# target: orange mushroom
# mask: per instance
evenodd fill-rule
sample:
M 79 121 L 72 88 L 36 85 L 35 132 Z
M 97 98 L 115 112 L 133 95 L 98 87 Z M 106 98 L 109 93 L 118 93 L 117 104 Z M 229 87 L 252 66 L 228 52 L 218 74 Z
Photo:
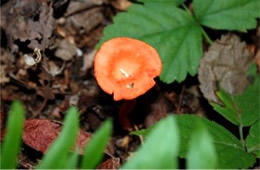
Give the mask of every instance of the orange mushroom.
M 94 65 L 95 75 L 98 83 L 103 90 L 108 93 L 114 95 L 114 100 L 119 100 L 123 99 L 130 100 L 135 98 L 145 93 L 155 85 L 154 78 L 160 75 L 162 68 L 162 63 L 158 54 L 156 50 L 152 47 L 146 43 L 132 38 L 120 37 L 122 38 L 115 38 L 108 41 L 103 44 L 98 51 L 95 57 Z

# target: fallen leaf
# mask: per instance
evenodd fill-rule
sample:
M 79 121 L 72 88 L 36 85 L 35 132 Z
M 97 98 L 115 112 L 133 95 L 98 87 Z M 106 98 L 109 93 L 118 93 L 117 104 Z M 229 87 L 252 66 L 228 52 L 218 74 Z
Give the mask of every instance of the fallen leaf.
M 211 102 L 215 102 L 221 104 L 215 93 L 217 90 L 219 85 L 224 89 L 231 94 L 241 94 L 247 87 L 249 83 L 245 74 L 245 73 L 249 67 L 251 62 L 252 62 L 253 56 L 249 51 L 245 42 L 241 42 L 238 36 L 229 34 L 228 35 L 222 36 L 221 39 L 214 42 L 209 49 L 205 54 L 203 58 L 200 62 L 200 68 L 199 66 L 198 76 L 200 83 L 200 88 L 204 96 Z
M 72 1 L 70 2 L 65 15 L 66 16 L 72 15 L 81 11 L 92 8 L 96 6 L 101 6 L 103 4 L 107 3 L 107 0 L 88 0 L 86 1 Z
M 45 119 L 33 119 L 31 120 L 26 120 L 24 126 L 24 130 L 23 139 L 24 143 L 38 151 L 45 153 L 52 143 L 58 136 L 61 130 L 61 124 L 53 122 L 49 120 Z M 79 150 L 80 155 L 84 152 L 84 148 L 85 146 L 88 142 L 90 140 L 91 134 L 85 131 L 81 130 L 80 129 L 76 142 L 76 146 Z
M 67 61 L 72 60 L 73 56 L 75 56 L 77 51 L 77 47 L 76 47 L 75 43 L 71 43 L 70 41 L 66 39 L 62 39 L 61 41 L 57 43 L 58 45 L 58 47 L 56 51 L 55 52 L 55 56 L 58 56 L 56 57 L 63 59 L 61 60 Z
M 0 63 L 0 84 L 8 83 L 10 80 L 10 79 L 7 75 L 7 71 L 6 70 L 7 66 L 5 65 L 1 65 Z
M 83 66 L 81 67 L 81 71 L 86 72 L 93 67 L 95 55 L 96 55 L 97 49 L 96 51 L 95 49 L 90 52 L 91 53 L 84 54 L 83 59 Z
M 120 158 L 112 158 L 108 159 L 100 164 L 97 168 L 98 169 L 119 169 L 120 165 Z
M 76 144 L 76 148 L 78 148 L 79 153 L 82 154 L 84 153 L 85 147 L 87 143 L 88 143 L 91 138 L 91 134 L 85 131 L 81 130 L 80 131 L 78 137 L 77 135 Z
M 93 8 L 83 11 L 82 11 L 79 13 L 75 13 L 75 14 L 68 17 L 66 21 L 66 27 L 76 29 L 80 34 L 85 33 L 87 33 L 97 26 L 102 23 L 105 19 L 102 12 L 104 8 L 100 7 L 98 8 Z
M 111 3 L 116 9 L 124 11 L 130 6 L 132 5 L 132 2 L 131 2 L 127 0 L 112 0 Z
M 55 25 L 55 20 L 53 17 L 53 12 L 52 3 L 47 3 L 48 0 L 44 1 L 36 1 L 32 0 L 22 1 L 11 0 L 4 4 L 1 8 L 1 25 L 6 33 L 9 44 L 13 51 L 16 51 L 17 49 L 14 42 L 15 40 L 19 40 L 22 42 L 29 41 L 28 47 L 32 49 L 37 48 L 43 50 L 48 47 L 52 43 L 51 39 Z

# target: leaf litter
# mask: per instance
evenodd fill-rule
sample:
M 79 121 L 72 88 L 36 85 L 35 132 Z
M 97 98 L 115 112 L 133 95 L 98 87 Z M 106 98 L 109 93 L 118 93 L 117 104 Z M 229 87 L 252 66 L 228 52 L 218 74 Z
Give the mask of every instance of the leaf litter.
M 216 95 L 216 90 L 217 92 L 219 84 L 221 87 L 231 94 L 242 94 L 245 89 L 246 89 L 250 82 L 248 78 L 245 74 L 253 60 L 253 54 L 250 53 L 245 42 L 241 42 L 238 36 L 229 34 L 223 36 L 212 44 L 209 49 L 204 55 L 203 59 L 200 61 L 200 65 L 198 73 L 198 77 L 200 82 L 200 88 L 203 94 L 209 101 L 221 104 L 219 100 Z

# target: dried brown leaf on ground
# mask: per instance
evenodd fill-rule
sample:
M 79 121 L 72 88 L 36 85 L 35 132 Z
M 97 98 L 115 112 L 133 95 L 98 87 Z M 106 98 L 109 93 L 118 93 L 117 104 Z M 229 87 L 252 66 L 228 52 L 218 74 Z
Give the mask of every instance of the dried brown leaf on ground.
M 94 61 L 95 56 L 97 51 L 96 49 L 92 50 L 91 52 L 84 54 L 83 59 L 83 66 L 81 67 L 81 71 L 83 71 L 85 73 L 90 69 L 93 67 Z
M 38 151 L 45 153 L 54 140 L 57 138 L 61 130 L 61 124 L 53 122 L 49 120 L 45 119 L 32 119 L 30 120 L 26 120 L 24 126 L 24 130 L 23 139 L 24 143 Z M 85 131 L 81 130 L 80 131 L 76 141 L 76 145 L 79 149 L 80 154 L 82 154 L 84 150 L 84 147 L 88 142 L 90 140 L 91 134 Z
M 98 169 L 114 169 L 112 170 L 119 169 L 120 167 L 120 158 L 110 158 L 100 164 L 97 168 Z
M 48 47 L 52 43 L 51 39 L 55 25 L 55 20 L 53 17 L 53 12 L 52 3 L 45 1 L 36 1 L 32 0 L 22 1 L 11 0 L 3 5 L 1 8 L 1 27 L 5 30 L 9 44 L 13 52 L 17 50 L 16 44 L 15 46 L 13 41 L 18 40 L 22 42 L 29 41 L 28 47 L 32 49 L 37 48 L 43 50 Z
M 111 3 L 116 9 L 124 11 L 130 6 L 133 5 L 131 4 L 133 3 L 128 0 L 112 0 Z
M 68 61 L 73 59 L 73 56 L 75 56 L 77 51 L 77 47 L 74 42 L 71 42 L 67 39 L 62 39 L 61 41 L 57 41 L 57 43 L 56 43 L 58 46 L 57 50 L 55 52 L 55 57 L 56 55 L 59 59 L 60 58 L 65 61 Z
M 7 52 L 8 51 L 2 48 L 0 48 L 0 84 L 4 84 L 9 82 L 10 80 L 10 76 L 9 78 L 8 74 L 10 70 L 10 64 L 11 66 L 14 59 L 14 56 Z
M 221 103 L 220 102 L 215 94 L 217 90 L 219 85 L 224 89 L 231 94 L 241 94 L 247 87 L 249 83 L 245 74 L 251 63 L 253 58 L 253 56 L 249 51 L 245 42 L 241 42 L 238 36 L 229 34 L 228 35 L 222 36 L 221 39 L 214 42 L 204 56 L 200 63 L 198 74 L 199 79 L 200 83 L 200 88 L 204 96 L 211 102 Z
M 106 4 L 107 2 L 107 0 L 85 0 L 81 1 L 72 1 L 70 2 L 65 15 L 66 16 L 72 15 L 72 14 L 80 12 L 87 9 L 92 8 L 96 6 L 101 6 L 102 4 Z
M 83 11 L 79 13 L 77 13 L 68 17 L 66 21 L 66 27 L 69 28 L 75 29 L 79 34 L 87 33 L 97 26 L 98 25 L 104 22 L 105 19 L 103 13 L 102 14 L 103 8 L 101 7 L 97 7 L 95 8 Z
M 6 70 L 7 66 L 5 65 L 0 65 L 0 84 L 4 83 L 8 83 L 10 80 L 10 79 L 7 75 L 7 71 Z

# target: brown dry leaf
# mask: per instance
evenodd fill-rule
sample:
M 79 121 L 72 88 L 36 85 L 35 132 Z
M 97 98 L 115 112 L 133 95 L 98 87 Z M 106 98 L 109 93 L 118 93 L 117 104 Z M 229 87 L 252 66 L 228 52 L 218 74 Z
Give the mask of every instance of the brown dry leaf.
M 36 92 L 37 94 L 47 99 L 53 100 L 54 98 L 55 100 L 55 95 L 53 94 L 52 89 L 46 86 L 44 87 L 37 87 Z
M 97 51 L 96 49 L 92 50 L 90 53 L 84 54 L 83 62 L 83 66 L 81 67 L 81 71 L 86 72 L 93 67 L 95 55 Z
M 107 3 L 107 0 L 85 0 L 81 1 L 72 1 L 70 2 L 66 12 L 65 16 L 68 16 L 84 10 L 97 6 L 101 6 L 103 4 Z
M 219 84 L 224 89 L 231 94 L 241 94 L 247 87 L 249 83 L 245 74 L 245 73 L 249 67 L 253 57 L 250 53 L 245 42 L 241 42 L 238 36 L 229 34 L 228 35 L 222 36 L 221 39 L 214 42 L 209 49 L 205 54 L 203 58 L 200 62 L 200 67 L 198 72 L 198 76 L 200 83 L 200 88 L 204 96 L 211 102 L 221 103 L 220 102 L 215 94 L 217 90 Z
M 57 43 L 58 45 L 58 47 L 56 51 L 55 52 L 55 56 L 59 57 L 60 58 L 65 61 L 67 61 L 72 60 L 73 56 L 75 56 L 77 51 L 77 47 L 76 47 L 75 43 L 71 43 L 70 41 L 66 39 L 62 39 L 61 41 Z
M 57 66 L 59 65 L 53 61 L 49 61 L 45 60 L 43 63 L 43 67 L 45 72 L 49 73 L 52 77 L 54 77 L 62 73 L 65 66 L 65 62 L 63 62 L 61 66 Z
M 113 170 L 118 169 L 120 168 L 120 158 L 111 158 L 109 159 L 108 159 L 100 164 L 97 168 L 98 169 L 115 169 Z
M 116 9 L 124 11 L 131 5 L 132 5 L 132 2 L 131 2 L 127 0 L 112 0 L 111 3 Z
M 99 8 L 95 8 L 83 11 L 79 13 L 77 13 L 68 17 L 66 21 L 66 27 L 68 28 L 72 28 L 78 31 L 79 33 L 80 34 L 87 33 L 97 26 L 102 23 L 105 19 L 103 15 L 103 8 L 101 7 L 97 7 Z
M 47 3 L 48 0 L 39 1 L 31 0 L 24 1 L 10 0 L 1 7 L 1 26 L 6 32 L 7 37 L 11 47 L 13 51 L 17 51 L 17 47 L 13 44 L 15 40 L 19 40 L 22 42 L 29 41 L 28 47 L 32 49 L 37 48 L 43 50 L 48 47 L 52 43 L 50 40 L 52 36 L 55 25 L 55 20 L 53 17 L 53 12 L 52 3 Z
M 28 145 L 38 151 L 45 153 L 54 140 L 57 138 L 61 130 L 61 124 L 56 123 L 46 119 L 33 119 L 31 120 L 26 120 L 24 126 L 24 130 L 23 139 L 24 143 Z M 79 149 L 79 153 L 82 154 L 84 150 L 84 147 L 88 142 L 90 140 L 91 134 L 85 131 L 81 130 L 80 131 L 76 141 L 76 145 Z
M 14 60 L 15 60 L 13 55 L 8 52 L 7 51 L 6 49 L 2 48 L 0 48 L 0 84 L 4 84 L 9 82 L 10 80 L 10 76 L 9 78 L 8 73 L 10 73 L 10 68 L 7 67 L 10 67 L 10 65 L 13 65 Z
M 24 126 L 24 130 L 23 139 L 24 143 L 28 145 L 36 150 L 43 152 L 43 153 L 46 152 L 51 143 L 57 138 L 61 129 L 61 125 L 50 121 L 46 119 L 33 119 L 31 120 L 26 120 Z
M 1 65 L 0 63 L 0 84 L 8 83 L 10 80 L 10 79 L 7 75 L 6 68 L 8 67 L 5 65 Z
M 83 154 L 85 149 L 86 144 L 88 143 L 91 138 L 91 134 L 85 131 L 81 130 L 80 131 L 78 137 L 77 135 L 76 143 L 76 147 L 77 147 L 80 154 Z

